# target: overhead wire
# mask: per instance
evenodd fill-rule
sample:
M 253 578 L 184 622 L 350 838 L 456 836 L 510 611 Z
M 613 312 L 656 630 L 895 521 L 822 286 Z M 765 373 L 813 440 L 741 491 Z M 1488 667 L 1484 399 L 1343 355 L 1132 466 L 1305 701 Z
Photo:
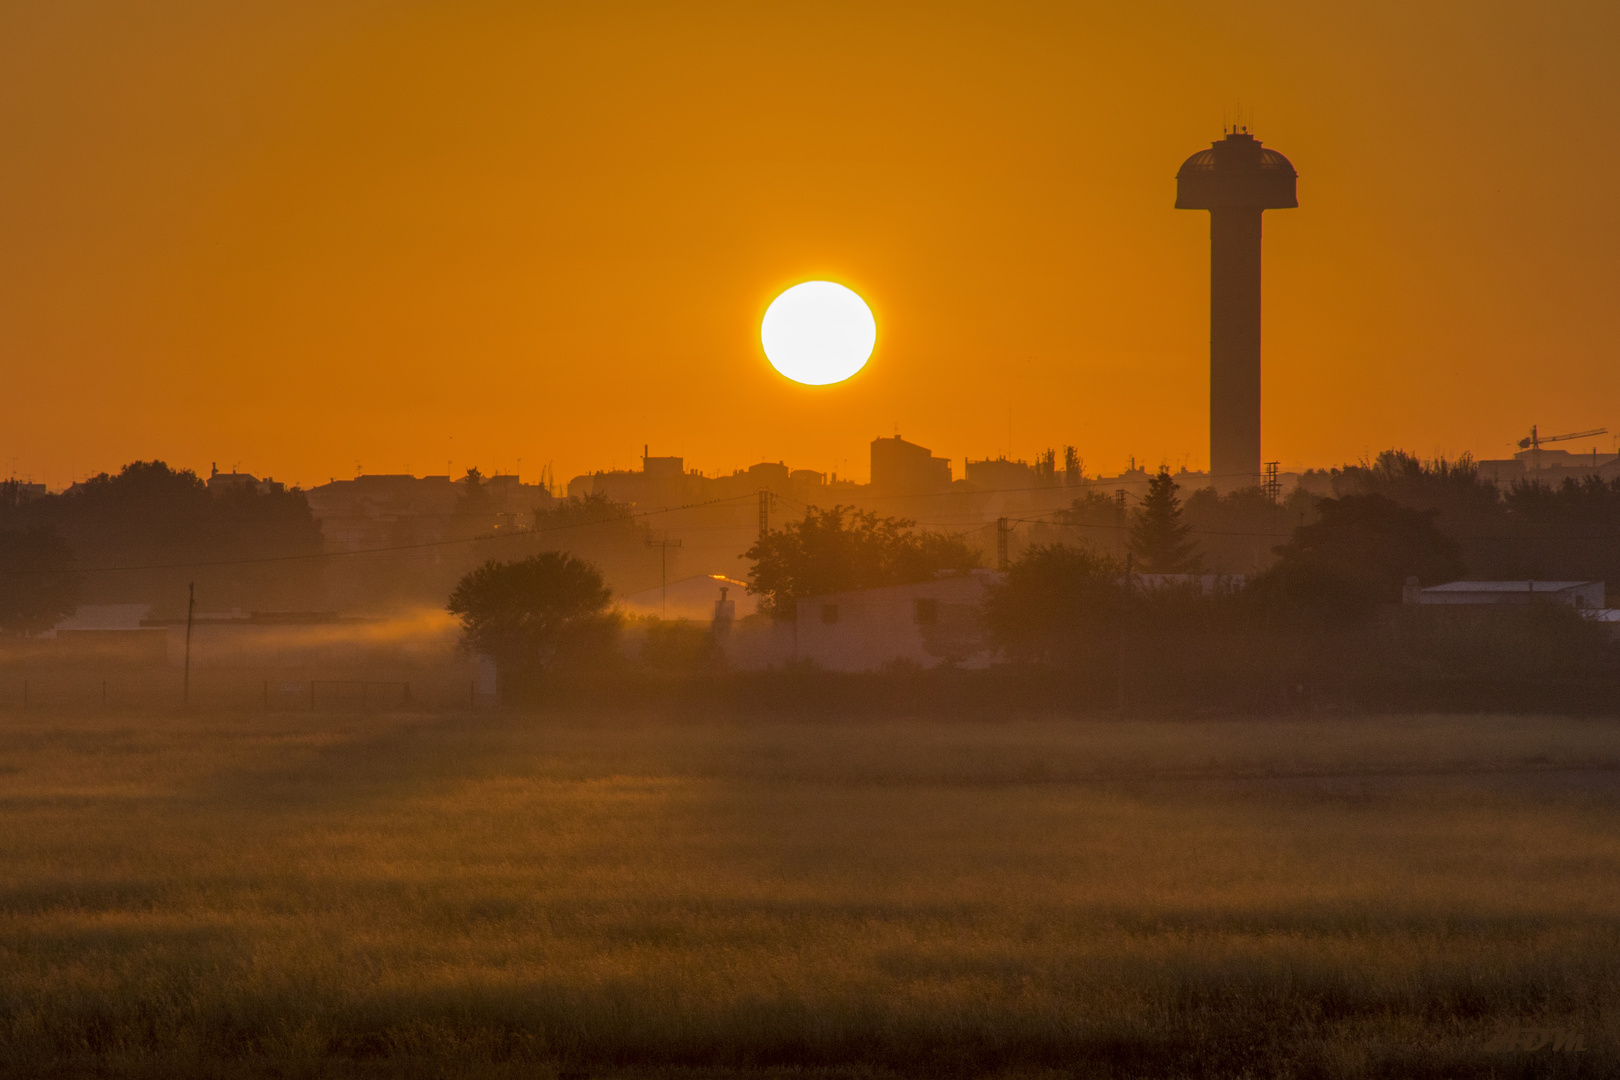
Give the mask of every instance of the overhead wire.
M 485 533 L 473 536 L 369 548 L 298 553 L 237 559 L 205 560 L 137 565 L 75 568 L 74 573 L 107 573 L 267 564 L 422 550 L 540 535 L 620 521 L 635 520 L 685 510 L 755 498 L 753 493 L 673 507 L 662 508 L 629 514 L 622 517 L 568 523 L 542 528 L 531 528 L 506 532 Z M 0 575 L 10 576 L 40 573 L 32 570 L 0 570 Z
M 398 545 L 242 558 L 75 568 L 74 574 L 117 573 L 287 563 L 415 551 L 535 536 L 621 521 L 635 521 L 657 516 L 756 499 L 758 491 L 710 500 L 631 513 L 621 517 L 569 523 Z M 1563 541 L 1611 541 L 1617 537 L 1613 532 L 1550 537 L 1519 534 L 1486 534 L 1451 537 L 1458 542 L 1558 540 Z M 1110 530 L 1129 530 L 1129 524 L 1070 522 L 1047 518 L 1007 518 L 1017 524 L 1042 524 L 1056 527 Z M 1191 535 L 1257 538 L 1286 538 L 1291 530 L 1270 531 L 1224 530 L 1190 527 Z M 915 522 L 924 527 L 951 529 L 964 537 L 997 526 L 995 519 L 964 529 L 968 522 Z M 808 510 L 814 505 L 774 492 L 770 496 Z M 724 531 L 730 526 L 684 526 L 682 532 Z M 941 492 L 916 496 L 862 497 L 863 502 L 897 498 L 916 498 L 936 494 L 966 494 L 959 492 Z M 1036 488 L 998 489 L 997 494 L 1054 490 L 1050 485 Z M 36 574 L 41 571 L 2 569 L 0 576 Z

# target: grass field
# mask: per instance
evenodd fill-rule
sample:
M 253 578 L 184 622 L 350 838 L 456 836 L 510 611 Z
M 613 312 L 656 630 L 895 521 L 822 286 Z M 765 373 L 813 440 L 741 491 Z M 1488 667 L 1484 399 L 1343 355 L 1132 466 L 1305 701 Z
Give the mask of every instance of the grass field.
M 1620 1074 L 1620 721 L 1493 717 L 1171 722 L 829 723 L 504 717 L 228 716 L 118 718 L 36 714 L 0 720 L 0 1071 L 25 1076 L 428 1076 L 867 1075 L 1384 1077 Z M 1484 1044 L 1510 1025 L 1578 1031 L 1585 1051 L 1485 1051 Z

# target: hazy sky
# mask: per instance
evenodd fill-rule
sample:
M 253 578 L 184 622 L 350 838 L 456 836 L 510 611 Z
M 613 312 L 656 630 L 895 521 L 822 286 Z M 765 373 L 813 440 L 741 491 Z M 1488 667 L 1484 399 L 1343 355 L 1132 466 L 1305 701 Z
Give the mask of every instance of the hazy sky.
M 1207 214 L 1172 210 L 1176 167 L 1239 115 L 1298 168 L 1300 209 L 1265 215 L 1265 455 L 1290 465 L 1338 463 L 1384 447 L 1504 457 L 1533 421 L 1546 433 L 1620 423 L 1620 4 L 1546 2 L 783 4 L 615 4 L 17 0 L 0 7 L 0 465 L 54 485 L 143 456 L 206 470 L 210 461 L 308 485 L 365 471 L 557 470 L 631 465 L 645 444 L 708 471 L 768 459 L 865 478 L 868 440 L 897 431 L 957 460 L 1077 444 L 1089 471 L 1117 472 L 1129 456 L 1202 468 L 1207 456 Z M 777 291 L 814 277 L 840 281 L 864 295 L 879 321 L 877 353 L 850 383 L 814 389 L 786 382 L 760 354 L 757 321 Z

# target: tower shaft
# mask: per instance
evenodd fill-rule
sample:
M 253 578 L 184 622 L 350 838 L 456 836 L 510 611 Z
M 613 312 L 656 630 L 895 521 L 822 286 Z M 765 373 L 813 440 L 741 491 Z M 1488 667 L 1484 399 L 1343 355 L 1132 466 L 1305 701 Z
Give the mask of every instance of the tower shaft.
M 1210 382 L 1210 476 L 1221 487 L 1246 487 L 1261 481 L 1261 207 L 1223 207 L 1211 209 Z
M 1286 157 L 1264 146 L 1245 131 L 1232 130 L 1220 141 L 1187 159 L 1177 175 L 1177 209 L 1209 210 L 1211 216 L 1210 383 L 1210 473 L 1216 487 L 1227 490 L 1258 485 L 1261 480 L 1261 218 L 1264 210 L 1297 207 L 1296 172 Z

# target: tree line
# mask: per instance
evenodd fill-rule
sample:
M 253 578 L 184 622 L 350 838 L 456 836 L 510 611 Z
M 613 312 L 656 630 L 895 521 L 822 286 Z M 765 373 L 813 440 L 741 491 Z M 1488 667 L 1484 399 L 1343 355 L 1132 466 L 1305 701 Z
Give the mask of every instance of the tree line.
M 23 501 L 15 484 L 0 488 L 0 630 L 26 634 L 48 629 L 80 603 L 157 603 L 159 615 L 183 612 L 188 585 L 196 581 L 217 608 L 299 607 L 317 603 L 321 593 L 320 555 L 323 538 L 302 491 L 262 490 L 246 484 L 212 492 L 193 470 L 175 469 L 161 461 L 135 461 L 113 474 L 101 473 L 62 492 Z
M 1562 519 L 1564 530 L 1594 528 L 1606 520 L 1620 537 L 1620 484 L 1568 484 L 1548 491 L 1521 485 L 1504 493 L 1481 481 L 1468 463 L 1424 462 L 1393 452 L 1370 464 L 1328 473 L 1332 495 L 1297 494 L 1281 508 L 1299 519 L 1269 551 L 1265 567 L 1226 587 L 1177 578 L 1209 569 L 1193 514 L 1196 506 L 1280 507 L 1258 491 L 1223 497 L 1199 492 L 1184 501 L 1173 475 L 1161 471 L 1126 517 L 1120 553 L 1078 537 L 1029 544 L 988 592 L 982 615 L 985 641 L 1001 662 L 1062 670 L 1081 696 L 1143 698 L 1179 694 L 1236 701 L 1255 688 L 1398 687 L 1436 678 L 1490 687 L 1512 680 L 1616 678 L 1620 668 L 1606 630 L 1570 609 L 1540 605 L 1514 612 L 1403 610 L 1400 591 L 1411 579 L 1428 585 L 1462 577 L 1526 522 Z M 982 567 L 984 555 L 960 536 L 921 530 L 911 521 L 840 506 L 809 510 L 804 518 L 758 540 L 748 552 L 750 585 L 766 618 L 793 619 L 800 599 L 834 592 L 906 584 Z M 615 623 L 600 573 L 583 560 L 555 553 L 513 563 L 490 562 L 461 582 L 450 608 L 463 619 L 467 642 L 533 686 L 556 667 L 607 662 Z M 1512 566 L 1575 557 L 1550 534 Z M 1081 495 L 1071 512 L 1077 517 L 1096 511 L 1096 497 Z M 1444 528 L 1461 520 L 1475 530 L 1455 537 Z M 512 603 L 546 617 L 514 618 Z M 714 651 L 690 646 L 686 653 L 712 661 Z M 1584 563 L 1574 577 L 1597 577 Z
M 565 541 L 622 581 L 657 583 L 657 559 L 646 547 L 647 528 L 626 508 L 599 496 L 575 497 L 534 509 L 532 528 L 501 528 L 486 479 L 473 467 L 459 480 L 456 504 L 443 522 L 395 521 L 381 544 L 399 550 L 361 558 L 333 559 L 304 491 L 239 484 L 212 488 L 193 471 L 155 460 L 131 462 L 115 473 L 100 473 L 62 492 L 24 499 L 22 484 L 0 480 L 0 634 L 30 635 L 50 630 L 82 604 L 152 604 L 154 617 L 182 617 L 191 584 L 207 610 L 316 610 L 330 604 L 371 611 L 410 604 L 437 606 L 462 574 L 492 557 L 515 552 L 529 554 Z
M 1522 482 L 1504 490 L 1484 481 L 1469 462 L 1427 461 L 1392 450 L 1367 463 L 1314 474 L 1286 500 L 1275 502 L 1258 489 L 1227 494 L 1182 491 L 1173 474 L 1160 472 L 1135 506 L 1084 492 L 1054 522 L 1029 529 L 1030 541 L 989 593 L 982 620 L 985 641 L 1002 662 L 1064 670 L 1095 689 L 1120 691 L 1144 665 L 1157 665 L 1143 687 L 1286 681 L 1301 686 L 1384 675 L 1490 679 L 1556 671 L 1575 679 L 1609 671 L 1611 649 L 1602 629 L 1565 610 L 1509 613 L 1482 624 L 1475 614 L 1401 611 L 1400 589 L 1411 578 L 1426 584 L 1463 577 L 1620 579 L 1620 481 L 1567 481 L 1555 489 Z M 301 493 L 238 488 L 212 493 L 196 474 L 157 462 L 137 462 L 57 495 L 26 501 L 0 486 L 0 629 L 26 634 L 51 627 L 77 603 L 184 596 L 188 580 L 202 579 L 220 606 L 249 607 L 272 590 L 283 600 L 300 576 L 318 596 L 320 559 L 279 561 L 289 553 L 322 551 L 320 532 Z M 449 608 L 462 619 L 467 645 L 495 657 L 515 685 L 538 685 L 548 672 L 610 663 L 617 626 L 600 558 L 647 559 L 647 529 L 628 508 L 593 497 L 565 500 L 538 517 L 531 536 L 472 541 L 481 561 L 455 585 Z M 849 506 L 818 509 L 760 539 L 744 554 L 764 618 L 792 619 L 804 597 L 923 581 L 984 566 L 984 552 L 969 539 Z M 698 628 L 669 626 L 649 631 L 644 660 L 672 668 L 717 666 L 717 650 Z M 1232 574 L 1233 553 L 1219 546 L 1232 537 L 1266 541 L 1263 561 L 1237 553 L 1243 587 L 1144 587 L 1145 575 Z M 466 512 L 476 515 L 479 484 L 468 483 Z M 498 556 L 527 546 L 526 558 Z

